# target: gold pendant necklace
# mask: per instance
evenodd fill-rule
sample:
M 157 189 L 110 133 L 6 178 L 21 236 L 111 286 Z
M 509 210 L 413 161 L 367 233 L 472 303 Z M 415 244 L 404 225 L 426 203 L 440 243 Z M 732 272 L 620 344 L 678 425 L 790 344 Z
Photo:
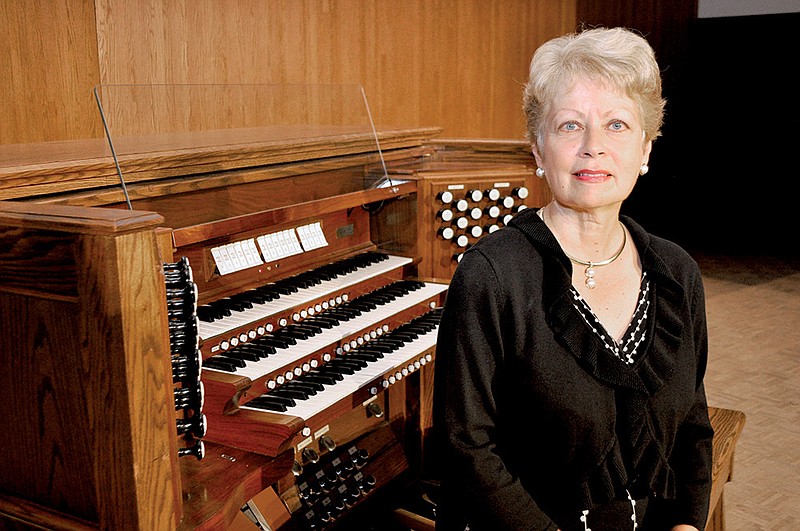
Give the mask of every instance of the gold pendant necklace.
M 611 257 L 605 260 L 599 262 L 585 261 L 575 258 L 565 252 L 565 255 L 574 263 L 585 266 L 585 270 L 584 273 L 586 277 L 585 284 L 588 289 L 595 289 L 596 283 L 595 276 L 596 272 L 594 268 L 610 264 L 616 260 L 622 253 L 625 247 L 627 239 L 624 227 L 622 227 L 623 231 L 623 241 L 621 246 L 617 252 Z
M 611 264 L 613 262 L 620 257 L 627 243 L 627 233 L 620 220 L 620 225 L 623 231 L 623 241 L 617 252 L 610 258 L 597 262 L 580 260 L 571 256 L 565 252 L 564 253 L 571 262 L 585 267 L 584 273 L 586 278 L 585 283 L 586 287 L 590 289 L 594 289 L 597 283 L 595 277 L 596 273 L 595 268 Z M 537 212 L 540 218 L 544 221 L 544 206 Z

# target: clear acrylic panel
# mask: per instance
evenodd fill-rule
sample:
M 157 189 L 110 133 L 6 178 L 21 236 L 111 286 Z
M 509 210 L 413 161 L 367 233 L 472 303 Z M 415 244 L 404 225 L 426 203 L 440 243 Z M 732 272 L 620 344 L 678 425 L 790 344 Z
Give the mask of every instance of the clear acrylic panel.
M 107 137 L 123 187 L 125 183 L 125 156 L 140 154 L 157 155 L 162 152 L 174 156 L 183 152 L 188 155 L 223 149 L 229 152 L 246 151 L 285 145 L 323 145 L 327 137 L 347 138 L 356 143 L 363 143 L 379 157 L 383 171 L 365 177 L 364 189 L 389 185 L 378 138 L 365 92 L 359 84 L 164 84 L 160 85 L 98 85 L 94 92 Z

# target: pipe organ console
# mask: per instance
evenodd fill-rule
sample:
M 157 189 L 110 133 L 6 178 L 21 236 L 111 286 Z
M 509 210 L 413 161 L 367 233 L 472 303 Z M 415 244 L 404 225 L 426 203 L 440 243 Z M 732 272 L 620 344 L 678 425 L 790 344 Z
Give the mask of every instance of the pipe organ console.
M 109 185 L 107 160 L 81 154 L 47 167 L 20 159 L 0 171 L 0 241 L 1 399 L 16 406 L 0 428 L 0 445 L 12 454 L 0 464 L 0 521 L 13 525 L 66 529 L 343 529 L 394 484 L 414 478 L 425 465 L 437 326 L 449 279 L 462 252 L 484 235 L 499 229 L 521 208 L 541 205 L 545 192 L 533 174 L 533 162 L 524 142 L 435 140 L 438 128 L 380 130 L 384 170 L 369 145 L 351 134 L 328 134 L 310 144 L 290 141 L 155 154 L 144 151 L 126 158 L 128 209 L 118 187 Z

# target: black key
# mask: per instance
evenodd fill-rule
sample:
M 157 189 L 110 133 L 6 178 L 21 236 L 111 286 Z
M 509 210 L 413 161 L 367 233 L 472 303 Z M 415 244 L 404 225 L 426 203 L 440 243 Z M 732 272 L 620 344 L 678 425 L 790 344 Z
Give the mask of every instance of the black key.
M 397 349 L 390 345 L 385 344 L 380 342 L 382 338 L 379 338 L 374 340 L 367 343 L 367 347 L 372 351 L 383 352 L 381 353 L 387 354 L 392 352 Z
M 312 336 L 318 334 L 322 332 L 322 327 L 314 325 L 313 323 L 308 322 L 308 320 L 305 320 L 297 324 L 291 326 L 295 327 L 294 328 L 309 332 Z
M 237 347 L 236 349 L 246 353 L 257 357 L 257 360 L 266 358 L 271 353 L 267 351 L 267 349 L 256 345 L 250 344 L 245 344 Z
M 257 402 L 258 403 L 271 403 L 275 402 L 284 404 L 291 407 L 296 405 L 296 401 L 291 397 L 284 396 L 274 395 L 272 391 L 268 393 L 260 396 L 250 401 L 249 403 Z
M 262 395 L 248 402 L 246 405 L 278 411 L 286 411 L 287 407 L 292 407 L 296 405 L 296 401 L 289 397 L 273 396 L 271 393 L 269 394 Z
M 264 298 L 268 301 L 275 300 L 280 298 L 281 293 L 271 285 L 266 285 L 253 289 L 259 296 Z
M 370 348 L 371 342 L 368 342 L 367 344 L 358 348 L 355 352 L 360 353 L 366 354 L 374 357 L 377 359 L 384 357 L 384 352 L 377 349 Z
M 339 324 L 339 320 L 327 317 L 328 316 L 315 316 L 304 320 L 302 324 L 311 324 L 323 328 L 330 329 Z
M 257 403 L 253 401 L 247 403 L 247 405 L 261 409 L 265 409 L 271 411 L 282 412 L 286 412 L 288 409 L 287 405 L 279 402 L 262 401 Z
M 390 336 L 407 342 L 412 341 L 418 338 L 419 334 L 415 333 L 414 331 L 408 330 L 402 330 L 398 329 L 391 332 Z
M 267 334 L 258 338 L 257 343 L 270 346 L 277 348 L 286 349 L 292 345 L 296 345 L 296 339 L 287 336 L 281 337 L 277 337 L 271 334 Z
M 238 359 L 244 361 L 248 361 L 255 362 L 259 361 L 260 357 L 256 354 L 245 350 L 236 348 L 225 352 L 225 356 Z
M 333 362 L 330 362 L 316 369 L 325 373 L 332 373 L 351 375 L 355 373 L 357 369 L 346 365 L 333 365 Z
M 222 360 L 226 362 L 234 364 L 237 367 L 243 368 L 247 365 L 245 361 L 241 359 L 237 359 L 236 357 L 231 357 L 227 356 L 227 352 L 210 357 L 214 359 Z
M 286 386 L 282 386 L 278 388 L 269 392 L 269 396 L 275 397 L 276 396 L 284 397 L 288 397 L 296 399 L 304 400 L 308 399 L 309 394 L 303 390 L 299 389 L 293 389 Z
M 266 355 L 271 354 L 275 354 L 276 350 L 275 346 L 271 345 L 266 341 L 261 341 L 262 338 L 258 338 L 248 344 L 250 346 L 264 352 Z
M 271 285 L 272 289 L 273 289 L 280 295 L 289 295 L 298 291 L 300 291 L 296 287 L 289 285 L 280 283 L 276 283 Z M 283 281 L 278 281 L 281 282 Z
M 347 356 L 337 358 L 329 363 L 329 365 L 332 364 L 337 367 L 350 367 L 357 371 L 367 366 L 367 363 L 361 360 L 354 359 L 350 360 Z
M 214 356 L 203 361 L 203 367 L 221 370 L 231 372 L 236 372 L 237 366 L 234 364 L 222 359 L 215 359 Z
M 215 302 L 215 306 L 220 306 L 229 310 L 234 311 L 240 312 L 246 309 L 252 308 L 252 304 L 244 301 L 240 301 L 230 297 L 226 297 Z
M 281 329 L 273 333 L 273 334 L 282 338 L 292 338 L 296 340 L 304 340 L 313 335 L 311 332 L 306 329 L 301 328 L 294 325 L 289 325 Z
M 308 382 L 314 382 L 318 383 L 322 385 L 334 385 L 338 380 L 331 375 L 327 375 L 322 373 L 315 373 L 311 372 L 303 375 L 302 377 L 303 381 Z
M 326 311 L 326 315 L 329 315 L 341 321 L 347 321 L 361 315 L 362 311 L 355 309 L 350 309 L 339 307 L 336 309 Z
M 268 302 L 274 298 L 268 294 L 259 292 L 256 288 L 242 293 L 238 295 L 242 300 L 246 300 L 252 304 L 258 304 L 262 305 Z
M 283 386 L 296 387 L 306 390 L 310 395 L 313 395 L 320 391 L 324 391 L 324 385 L 320 383 L 311 381 L 307 381 L 301 377 L 286 384 Z
M 376 341 L 381 344 L 393 347 L 396 349 L 402 347 L 406 342 L 399 338 L 395 338 L 390 335 L 385 335 L 375 340 Z
M 376 303 L 369 301 L 357 299 L 349 301 L 347 308 L 354 308 L 363 311 L 368 311 L 376 309 L 378 305 Z
M 375 354 L 359 351 L 352 351 L 346 355 L 346 358 L 351 359 L 355 359 L 364 361 L 368 363 L 376 361 L 383 356 L 382 354 L 379 356 Z

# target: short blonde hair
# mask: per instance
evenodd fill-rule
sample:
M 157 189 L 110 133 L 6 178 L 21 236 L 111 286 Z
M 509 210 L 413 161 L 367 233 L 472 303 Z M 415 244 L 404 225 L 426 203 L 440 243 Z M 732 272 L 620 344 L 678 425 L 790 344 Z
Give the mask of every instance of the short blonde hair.
M 659 136 L 663 120 L 665 102 L 661 94 L 661 75 L 653 50 L 644 38 L 630 30 L 622 28 L 595 28 L 551 39 L 538 48 L 534 54 L 530 65 L 529 78 L 524 90 L 523 107 L 526 116 L 528 139 L 541 149 L 543 122 L 549 111 L 549 107 L 559 89 L 583 77 L 604 83 L 607 87 L 631 98 L 639 107 L 646 140 L 654 140 Z

